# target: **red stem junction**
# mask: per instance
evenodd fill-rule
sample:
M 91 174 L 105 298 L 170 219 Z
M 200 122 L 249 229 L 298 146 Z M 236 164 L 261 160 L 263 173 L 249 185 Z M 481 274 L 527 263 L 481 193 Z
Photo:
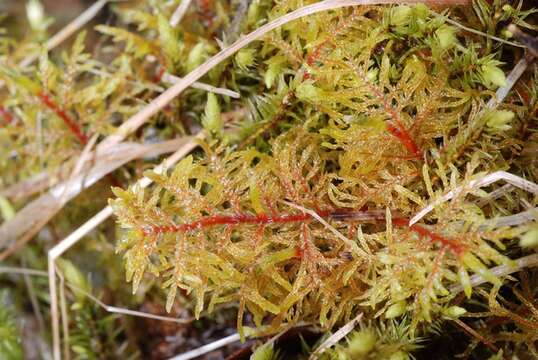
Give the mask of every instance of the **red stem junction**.
M 420 148 L 409 133 L 398 114 L 388 101 L 382 92 L 371 83 L 369 79 L 362 75 L 361 71 L 352 63 L 352 68 L 356 68 L 358 75 L 362 77 L 370 90 L 374 95 L 382 104 L 385 110 L 390 116 L 392 119 L 392 123 L 387 124 L 387 129 L 390 134 L 397 138 L 400 142 L 414 158 L 421 158 L 422 152 Z M 332 31 L 332 37 L 325 40 L 314 48 L 312 52 L 307 56 L 306 63 L 308 66 L 312 66 L 319 58 L 322 50 L 329 45 L 334 46 L 333 42 L 337 35 L 341 33 L 349 27 L 352 23 L 357 14 L 355 11 L 340 27 Z M 311 78 L 311 74 L 307 71 L 303 74 L 303 80 L 307 80 Z
M 363 77 L 367 85 L 374 95 L 382 104 L 385 111 L 389 114 L 392 119 L 392 123 L 387 124 L 387 130 L 401 142 L 410 154 L 417 158 L 421 158 L 421 150 L 409 133 L 400 117 L 392 105 L 388 101 L 382 92 L 373 85 L 369 81 L 366 77 Z

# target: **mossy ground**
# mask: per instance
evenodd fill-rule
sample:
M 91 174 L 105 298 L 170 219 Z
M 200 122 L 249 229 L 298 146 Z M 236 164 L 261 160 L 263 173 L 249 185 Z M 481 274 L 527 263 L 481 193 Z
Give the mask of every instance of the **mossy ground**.
M 46 270 L 45 252 L 111 201 L 116 218 L 99 226 L 57 263 L 68 285 L 63 296 L 69 316 L 65 324 L 70 334 L 64 350 L 79 358 L 166 358 L 237 331 L 253 339 L 220 352 L 217 357 L 243 349 L 230 358 L 248 358 L 251 348 L 287 328 L 302 325 L 275 342 L 275 351 L 257 354 L 258 358 L 305 357 L 333 332 L 362 312 L 360 326 L 320 357 L 328 359 L 360 359 L 452 358 L 458 354 L 474 359 L 537 356 L 538 326 L 536 269 L 523 267 L 508 277 L 490 270 L 535 253 L 536 217 L 500 228 L 490 221 L 537 208 L 538 195 L 500 182 L 478 189 L 469 184 L 501 169 L 537 183 L 538 69 L 531 63 L 515 85 L 507 76 L 526 53 L 506 30 L 512 22 L 531 35 L 536 35 L 536 9 L 526 2 L 476 0 L 466 6 L 429 8 L 425 5 L 360 6 L 322 12 L 282 25 L 211 69 L 200 81 L 217 88 L 216 93 L 190 87 L 128 136 L 127 141 L 147 144 L 204 133 L 199 147 L 166 172 L 150 171 L 160 159 L 145 156 L 125 164 L 73 199 L 25 246 L 5 260 L 5 265 Z M 23 9 L 8 2 L 0 43 L 1 112 L 0 157 L 2 215 L 10 217 L 47 189 L 14 195 L 10 189 L 42 173 L 53 179 L 76 168 L 79 155 L 90 141 L 101 142 L 171 85 L 170 76 L 184 77 L 216 53 L 262 25 L 311 2 L 194 0 L 179 26 L 169 24 L 178 2 L 137 1 L 110 3 L 87 29 L 49 53 L 37 46 L 54 32 L 47 17 L 62 18 L 45 2 L 47 14 L 27 19 Z M 45 280 L 3 274 L 0 280 L 12 306 L 0 314 L 0 330 L 10 334 L 1 343 L 16 358 L 33 346 L 46 350 L 50 335 L 47 284 Z M 161 315 L 199 319 L 183 325 L 108 314 L 87 296 L 89 292 L 106 303 Z M 409 220 L 421 209 L 449 191 L 463 188 L 454 198 L 439 205 L 416 225 Z M 499 106 L 488 106 L 497 89 L 514 85 Z M 132 184 L 144 174 L 154 182 L 148 189 Z M 17 66 L 30 54 L 40 55 L 32 66 Z M 16 316 L 32 318 L 36 328 L 15 322 Z M 486 283 L 474 288 L 472 275 L 484 277 Z M 29 338 L 17 334 L 18 330 L 33 333 Z

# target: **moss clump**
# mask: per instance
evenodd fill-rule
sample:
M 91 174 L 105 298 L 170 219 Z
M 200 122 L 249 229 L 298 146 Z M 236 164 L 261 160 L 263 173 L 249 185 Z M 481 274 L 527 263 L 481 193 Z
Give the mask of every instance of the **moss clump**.
M 21 220 L 21 209 L 34 194 L 71 175 L 83 150 L 125 140 L 145 145 L 200 133 L 200 146 L 173 168 L 150 172 L 154 157 L 130 162 L 65 208 L 38 237 L 33 254 L 45 250 L 88 217 L 87 213 L 110 194 L 110 184 L 116 185 L 111 203 L 119 225 L 117 251 L 124 256 L 127 279 L 139 296 L 125 297 L 115 282 L 88 281 L 72 262 L 58 262 L 58 268 L 70 284 L 83 282 L 86 293 L 103 291 L 103 299 L 161 310 L 191 312 L 195 317 L 219 315 L 223 307 L 237 308 L 232 326 L 224 316 L 215 321 L 237 328 L 243 337 L 272 335 L 297 324 L 309 324 L 328 334 L 362 313 L 361 326 L 321 356 L 326 358 L 403 359 L 436 349 L 435 342 L 442 330 L 458 339 L 473 334 L 467 353 L 518 356 L 535 355 L 536 303 L 531 270 L 521 270 L 534 264 L 537 196 L 530 191 L 538 179 L 536 168 L 536 106 L 538 95 L 536 66 L 531 64 L 517 83 L 507 75 L 524 54 L 505 30 L 511 22 L 532 33 L 534 8 L 477 0 L 468 6 L 429 9 L 428 5 L 356 6 L 321 12 L 281 25 L 207 71 L 200 81 L 164 106 L 162 93 L 242 36 L 313 1 L 192 1 L 179 25 L 172 20 L 179 1 L 112 2 L 108 7 L 107 23 L 97 25 L 94 32 L 81 32 L 63 52 L 41 50 L 37 43 L 45 38 L 50 21 L 36 1 L 27 38 L 0 36 L 0 146 L 10 151 L 0 153 L 0 195 L 4 217 Z M 119 322 L 85 300 L 87 296 L 73 288 L 67 291 L 75 316 L 63 326 L 75 334 L 64 348 L 85 357 L 114 352 L 115 345 L 137 356 L 136 337 L 125 322 L 114 331 Z M 103 269 L 84 264 L 97 277 L 118 274 L 103 239 L 114 237 L 114 224 L 104 224 L 94 235 L 91 252 Z M 479 189 L 472 184 L 501 170 L 529 180 L 522 189 L 495 183 Z M 258 357 L 275 357 L 279 346 L 272 342 L 259 350 Z M 410 221 L 421 209 L 433 203 L 433 209 L 417 223 Z M 144 174 L 154 182 L 151 186 L 127 185 Z M 142 115 L 155 104 L 163 110 L 148 120 Z M 164 326 L 151 333 L 172 339 L 170 328 Z M 516 277 L 507 278 L 508 269 L 518 269 Z M 158 353 L 172 355 L 174 351 L 160 348 Z M 495 91 L 506 86 L 507 96 Z M 450 193 L 450 201 L 438 201 Z M 197 332 L 195 324 L 186 333 Z
M 228 129 L 196 159 L 188 157 L 169 173 L 146 173 L 156 184 L 150 191 L 136 187 L 117 191 L 112 204 L 123 229 L 119 250 L 125 253 L 128 277 L 136 290 L 146 270 L 164 278 L 170 308 L 178 289 L 184 289 L 196 299 L 196 314 L 219 303 L 239 303 L 238 327 L 242 334 L 244 312 L 252 313 L 258 333 L 275 333 L 285 325 L 312 321 L 327 330 L 361 312 L 368 318 L 410 316 L 409 332 L 423 334 L 429 324 L 451 312 L 460 285 L 469 299 L 473 294 L 470 275 L 477 274 L 498 287 L 503 281 L 488 269 L 494 265 L 510 265 L 515 253 L 522 253 L 515 240 L 530 226 L 494 227 L 488 219 L 522 210 L 510 204 L 514 197 L 493 200 L 486 205 L 478 206 L 475 197 L 487 194 L 467 186 L 475 179 L 512 165 L 513 143 L 523 119 L 514 110 L 513 97 L 503 109 L 493 110 L 486 105 L 496 87 L 507 84 L 499 55 L 503 47 L 483 47 L 489 40 L 469 36 L 423 6 L 363 7 L 318 14 L 288 24 L 242 52 L 225 69 L 233 74 L 234 84 L 258 84 L 264 94 L 256 94 L 251 104 L 260 104 L 242 124 L 242 130 Z M 437 207 L 424 224 L 409 225 L 409 217 L 445 192 L 460 186 L 464 189 L 452 200 Z M 268 13 L 269 18 L 295 8 L 294 1 L 277 5 Z M 517 193 L 534 204 L 531 194 Z M 522 173 L 517 164 L 510 171 Z

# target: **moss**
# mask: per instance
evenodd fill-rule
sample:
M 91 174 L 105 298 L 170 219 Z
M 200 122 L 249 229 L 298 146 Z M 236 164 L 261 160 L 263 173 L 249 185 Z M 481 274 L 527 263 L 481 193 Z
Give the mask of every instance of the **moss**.
M 238 98 L 190 88 L 127 139 L 141 143 L 162 141 L 203 131 L 207 136 L 201 146 L 172 169 L 149 171 L 153 158 L 127 164 L 110 179 L 95 186 L 106 195 L 110 182 L 119 184 L 110 200 L 118 226 L 117 251 L 123 256 L 127 279 L 136 289 L 156 283 L 166 294 L 147 286 L 170 312 L 180 300 L 196 317 L 208 315 L 221 306 L 237 306 L 237 327 L 242 336 L 270 336 L 296 324 L 309 323 L 329 333 L 363 312 L 363 326 L 326 354 L 327 358 L 411 358 L 420 339 L 434 339 L 438 327 L 456 324 L 478 308 L 490 310 L 486 318 L 509 317 L 511 324 L 486 327 L 481 341 L 493 356 L 497 345 L 513 356 L 536 352 L 530 329 L 535 329 L 535 318 L 527 322 L 519 305 L 534 313 L 535 292 L 510 289 L 515 306 L 502 307 L 497 299 L 506 279 L 490 269 L 496 265 L 512 266 L 515 259 L 535 251 L 535 221 L 506 227 L 494 227 L 490 219 L 519 213 L 537 205 L 536 196 L 495 184 L 480 190 L 469 185 L 488 174 L 502 169 L 536 182 L 538 173 L 530 166 L 536 154 L 536 70 L 530 69 L 495 110 L 488 106 L 498 88 L 506 85 L 508 72 L 523 54 L 519 48 L 491 39 L 491 35 L 503 36 L 510 21 L 531 30 L 534 9 L 476 0 L 469 6 L 430 10 L 426 5 L 362 6 L 322 12 L 290 22 L 262 37 L 212 69 L 200 82 L 238 92 Z M 63 53 L 37 50 L 36 40 L 46 34 L 47 16 L 33 17 L 33 36 L 23 41 L 3 35 L 0 39 L 0 77 L 4 84 L 0 98 L 0 146 L 11 151 L 0 154 L 0 186 L 4 189 L 43 174 L 66 174 L 75 167 L 77 157 L 89 142 L 115 133 L 119 126 L 165 90 L 174 79 L 188 74 L 234 39 L 312 1 L 252 1 L 233 18 L 234 1 L 195 1 L 178 27 L 168 22 L 176 4 L 151 1 L 111 4 L 111 22 L 95 26 L 100 41 L 91 45 L 82 31 Z M 91 337 L 108 337 L 113 322 L 93 308 L 81 309 L 73 327 L 82 335 L 71 348 L 82 357 L 88 350 Z M 92 198 L 82 197 L 55 221 L 62 229 L 80 223 Z M 449 201 L 439 204 L 418 224 L 408 221 L 420 210 L 455 188 L 463 188 Z M 63 270 L 88 291 L 93 288 L 69 261 Z M 148 188 L 127 185 L 143 174 L 155 182 Z M 36 65 L 17 66 L 27 54 L 41 54 Z M 29 196 L 3 202 L 16 211 L 29 200 Z M 480 275 L 488 283 L 475 289 L 472 278 Z M 110 223 L 98 231 L 101 237 L 114 233 Z M 489 35 L 468 32 L 447 18 Z M 104 322 L 92 322 L 92 316 L 99 313 Z M 71 301 L 83 303 L 75 290 Z M 260 358 L 272 355 L 259 349 Z M 83 330 L 91 322 L 92 332 Z
M 239 302 L 238 328 L 242 334 L 244 311 L 250 312 L 263 333 L 277 332 L 283 323 L 314 322 L 328 329 L 347 320 L 358 310 L 389 318 L 409 313 L 413 331 L 449 312 L 455 295 L 448 290 L 460 283 L 471 298 L 470 274 L 478 274 L 497 287 L 502 281 L 487 269 L 494 264 L 511 264 L 504 247 L 525 228 L 479 230 L 488 218 L 502 214 L 491 208 L 478 208 L 465 191 L 427 218 L 429 225 L 408 225 L 408 217 L 444 192 L 506 165 L 500 140 L 509 134 L 513 113 L 504 109 L 481 116 L 490 89 L 506 84 L 496 53 L 473 53 L 483 39 L 471 39 L 422 6 L 358 8 L 317 15 L 290 23 L 262 44 L 261 58 L 248 61 L 266 71 L 260 82 L 266 86 L 264 97 L 279 96 L 280 104 L 267 99 L 268 111 L 256 120 L 279 126 L 275 136 L 261 123 L 256 136 L 267 135 L 269 148 L 250 143 L 250 147 L 239 151 L 231 147 L 208 146 L 199 160 L 186 158 L 169 174 L 147 173 L 157 184 L 151 191 L 134 188 L 116 192 L 118 199 L 111 202 L 125 233 L 119 249 L 125 253 L 128 274 L 136 290 L 146 269 L 165 278 L 164 286 L 169 288 L 168 307 L 172 305 L 177 289 L 185 289 L 196 298 L 196 313 L 223 302 Z M 286 201 L 313 210 L 332 224 L 341 236 L 335 235 L 326 225 L 288 205 Z M 270 14 L 286 12 L 295 5 L 292 1 L 274 7 Z M 498 149 L 487 154 L 477 150 L 485 143 L 497 143 Z M 474 133 L 484 131 L 481 135 L 459 139 L 467 130 Z M 460 71 L 472 63 L 476 71 Z

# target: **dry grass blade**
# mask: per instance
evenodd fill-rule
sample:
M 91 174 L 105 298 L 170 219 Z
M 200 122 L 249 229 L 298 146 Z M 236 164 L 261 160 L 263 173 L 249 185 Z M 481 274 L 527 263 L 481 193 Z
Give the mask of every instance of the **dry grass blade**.
M 66 360 L 70 360 L 69 344 L 70 340 L 69 327 L 69 321 L 67 309 L 67 304 L 65 292 L 65 279 L 63 274 L 59 273 L 58 275 L 60 279 L 60 307 L 62 315 L 61 317 L 62 321 L 62 326 L 64 338 L 63 345 L 63 358 Z
M 0 266 L 0 274 L 13 274 L 20 275 L 41 276 L 47 276 L 47 273 L 44 271 L 34 269 L 17 267 L 5 266 Z
M 172 16 L 170 19 L 170 25 L 173 27 L 177 26 L 181 21 L 185 14 L 192 0 L 181 0 L 181 4 L 177 7 Z
M 168 360 L 187 360 L 195 358 L 227 345 L 236 342 L 240 340 L 240 337 L 238 333 L 228 336 L 211 343 L 205 345 L 201 347 L 175 356 Z
M 479 228 L 479 230 L 486 230 L 491 228 L 495 228 L 509 226 L 514 226 L 528 223 L 532 221 L 538 221 L 538 207 L 530 209 L 517 214 L 500 217 L 495 218 L 488 220 L 482 225 Z
M 182 324 L 192 322 L 193 318 L 189 318 L 187 319 L 163 316 L 132 310 L 114 306 L 108 305 L 90 293 L 80 288 L 68 283 L 66 286 L 90 299 L 107 312 L 152 319 L 177 323 Z M 8 274 L 30 276 L 35 276 L 48 277 L 48 273 L 45 271 L 27 268 L 4 266 L 0 266 L 0 274 Z
M 456 318 L 451 320 L 454 321 L 454 322 L 464 329 L 464 330 L 477 339 L 485 345 L 494 353 L 498 353 L 499 349 L 492 343 L 475 330 L 466 324 L 462 321 Z
M 500 277 L 508 275 L 519 271 L 525 268 L 538 267 L 538 254 L 533 254 L 514 260 L 514 266 L 505 264 L 494 267 L 488 270 L 493 276 Z M 476 274 L 470 277 L 470 283 L 472 287 L 478 286 L 487 282 L 482 276 Z M 451 288 L 450 287 L 450 292 L 455 295 L 463 291 L 463 285 L 457 285 Z
M 67 182 L 67 183 L 71 183 L 78 177 L 82 176 L 82 179 L 78 182 L 82 183 L 85 182 L 86 177 L 90 173 L 82 173 L 83 169 L 87 163 L 93 160 L 96 155 L 92 150 L 98 138 L 98 134 L 95 134 L 84 147 L 83 151 L 78 158 L 76 163 Z M 62 207 L 69 198 L 69 187 L 65 186 L 62 193 L 57 197 L 59 198 L 57 206 Z
M 507 96 L 510 91 L 517 81 L 525 71 L 532 61 L 532 57 L 528 56 L 521 59 L 512 70 L 506 79 L 506 85 L 502 87 L 497 90 L 495 98 L 493 98 L 488 102 L 486 107 L 490 109 L 494 109 L 501 103 L 502 103 Z
M 463 25 L 453 20 L 434 11 L 431 12 L 433 13 L 440 17 L 444 17 L 444 20 L 448 23 L 468 32 L 483 36 L 496 41 L 513 46 L 518 47 L 525 47 L 525 45 L 509 41 L 477 30 Z
M 236 99 L 240 98 L 240 94 L 238 92 L 224 88 L 217 87 L 201 82 L 195 81 L 197 82 L 192 83 L 191 87 L 196 89 L 214 93 L 219 95 L 228 96 Z M 172 74 L 164 72 L 161 78 L 162 81 L 170 84 L 174 84 L 182 80 L 181 78 Z M 149 54 L 146 58 L 147 61 L 154 63 L 158 61 L 157 57 Z M 162 92 L 163 88 L 159 86 L 156 86 L 155 90 Z
M 501 197 L 511 191 L 514 187 L 510 184 L 505 184 L 500 188 L 495 190 L 490 193 L 485 197 L 480 199 L 476 202 L 477 207 L 482 207 L 487 204 Z
M 516 25 L 512 24 L 510 24 L 507 30 L 514 34 L 515 37 L 524 44 L 525 47 L 527 47 L 534 57 L 538 57 L 538 38 L 534 37 L 531 36 L 520 30 Z
M 215 87 L 211 85 L 200 82 L 194 82 L 191 86 L 197 89 L 222 95 L 231 97 L 236 99 L 240 98 L 240 94 L 238 92 L 228 89 Z M 168 83 L 175 84 L 179 83 L 183 79 L 169 73 L 165 73 L 162 78 L 163 81 Z
M 189 141 L 188 137 L 160 143 L 143 145 L 134 143 L 123 143 L 108 150 L 100 149 L 89 154 L 84 164 L 79 166 L 81 170 L 77 175 L 68 180 L 53 187 L 46 193 L 29 203 L 14 216 L 10 221 L 3 223 L 0 227 L 0 249 L 12 245 L 9 249 L 0 254 L 0 261 L 4 259 L 23 245 L 24 241 L 17 243 L 13 248 L 13 242 L 27 232 L 31 232 L 32 236 L 55 214 L 60 210 L 63 204 L 76 196 L 84 189 L 89 187 L 104 176 L 113 171 L 127 162 L 139 157 L 154 156 L 174 151 Z M 94 158 L 93 164 L 88 160 Z M 32 237 L 25 236 L 26 241 Z
M 347 335 L 355 328 L 357 324 L 362 318 L 362 312 L 358 316 L 353 319 L 343 326 L 337 331 L 328 338 L 313 352 L 309 358 L 309 360 L 315 360 L 325 351 L 337 343 Z
M 240 340 L 240 336 L 237 332 L 227 337 L 220 339 L 209 344 L 204 345 L 200 347 L 175 356 L 168 360 L 187 360 L 195 358 L 232 343 L 236 342 Z M 265 346 L 273 346 L 276 341 L 283 335 L 287 333 L 291 329 L 300 327 L 309 326 L 312 324 L 301 322 L 290 326 L 286 326 L 278 333 L 262 345 Z
M 53 36 L 45 43 L 44 47 L 48 51 L 56 47 L 84 26 L 96 16 L 99 12 L 110 0 L 99 0 L 83 12 L 76 18 Z M 27 57 L 20 62 L 18 66 L 26 67 L 35 61 L 39 56 L 39 53 L 34 55 Z
M 14 201 L 20 200 L 22 199 L 40 192 L 64 180 L 69 174 L 67 166 L 61 166 L 58 170 L 52 174 L 45 171 L 37 174 L 23 181 L 19 182 L 0 191 L 0 195 L 9 198 Z
M 462 191 L 470 189 L 477 188 L 489 185 L 500 180 L 504 180 L 514 186 L 520 188 L 538 195 L 538 185 L 522 178 L 504 171 L 498 171 L 491 174 L 487 175 L 480 179 L 471 181 L 467 184 L 450 191 L 443 196 L 437 199 L 422 209 L 410 220 L 409 224 L 413 225 L 434 209 L 437 206 L 451 199 L 461 193 Z

